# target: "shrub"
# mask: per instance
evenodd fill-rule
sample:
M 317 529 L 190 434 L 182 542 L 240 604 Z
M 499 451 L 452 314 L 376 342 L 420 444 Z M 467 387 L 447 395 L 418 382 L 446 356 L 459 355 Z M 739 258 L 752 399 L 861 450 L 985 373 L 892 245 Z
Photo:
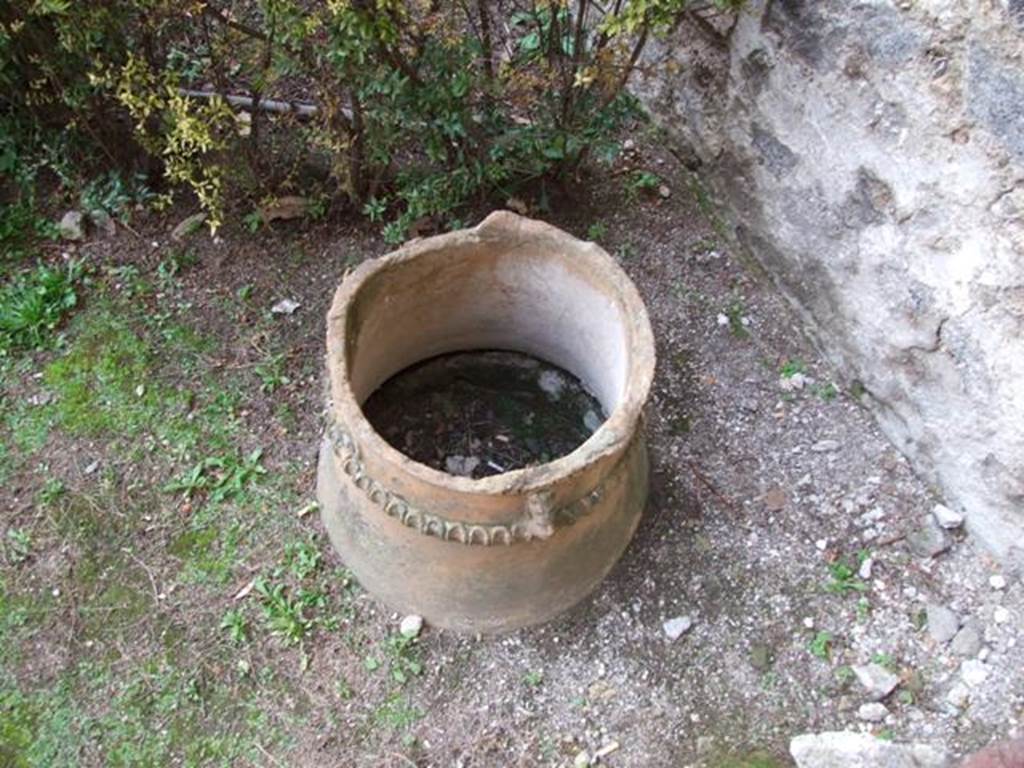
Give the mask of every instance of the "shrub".
M 128 119 L 135 144 L 159 162 L 170 189 L 189 187 L 209 213 L 213 228 L 222 223 L 226 199 L 241 194 L 256 202 L 295 191 L 301 164 L 320 158 L 328 169 L 323 189 L 381 221 L 390 240 L 400 240 L 425 217 L 437 224 L 455 224 L 459 209 L 473 199 L 493 193 L 509 194 L 528 182 L 565 179 L 589 156 L 609 158 L 615 154 L 614 131 L 635 109 L 624 88 L 649 37 L 668 31 L 691 4 L 686 0 L 543 1 L 403 2 L 396 0 L 329 0 L 325 3 L 301 3 L 297 0 L 254 0 L 248 3 L 186 2 L 184 6 L 164 0 L 105 0 L 81 4 L 62 0 L 14 0 L 0 18 L 0 83 L 6 91 L 5 108 L 43 126 L 62 120 L 90 139 L 95 150 L 113 156 L 107 138 L 86 115 L 107 114 L 113 127 Z M 307 105 L 300 108 L 283 98 L 297 95 Z M 736 6 L 740 0 L 716 0 L 723 7 Z

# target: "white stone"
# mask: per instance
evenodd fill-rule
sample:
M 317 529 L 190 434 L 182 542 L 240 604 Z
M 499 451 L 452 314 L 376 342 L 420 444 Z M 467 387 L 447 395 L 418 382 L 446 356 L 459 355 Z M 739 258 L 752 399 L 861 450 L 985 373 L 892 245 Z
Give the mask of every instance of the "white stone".
M 947 693 L 946 697 L 946 701 L 954 707 L 958 709 L 962 709 L 966 707 L 970 700 L 970 689 L 962 682 L 956 682 Z
M 278 302 L 272 306 L 271 311 L 274 314 L 292 315 L 301 305 L 299 302 L 287 298 Z
M 674 641 L 691 629 L 693 622 L 689 616 L 680 616 L 665 621 L 663 624 L 663 630 L 665 634 L 669 639 Z
M 937 523 L 942 527 L 946 529 L 955 529 L 961 527 L 964 521 L 964 516 L 957 512 L 942 504 L 936 504 L 933 510 L 933 515 Z
M 925 744 L 899 744 L 880 739 L 870 734 L 843 731 L 800 735 L 790 741 L 790 752 L 798 768 L 947 768 L 948 757 L 943 751 Z
M 862 721 L 875 723 L 882 722 L 889 713 L 889 711 L 885 705 L 879 702 L 870 702 L 862 705 L 858 708 L 857 717 Z
M 1006 588 L 1007 584 L 1005 577 L 997 574 L 990 577 L 989 582 L 990 586 L 995 590 L 1003 590 Z
M 872 557 L 867 557 L 861 563 L 858 570 L 858 575 L 861 579 L 866 580 L 871 579 L 874 560 Z
M 554 399 L 558 399 L 561 395 L 564 389 L 566 383 L 564 377 L 556 371 L 548 369 L 543 371 L 539 377 L 538 384 L 542 390 Z
M 1002 606 L 998 606 L 993 612 L 993 621 L 997 624 L 1005 624 L 1010 618 L 1008 609 Z
M 421 633 L 424 623 L 423 617 L 416 614 L 411 614 L 404 617 L 401 621 L 399 631 L 404 637 L 411 638 L 417 637 Z
M 961 676 L 966 684 L 971 687 L 976 687 L 985 682 L 989 675 L 989 667 L 983 662 L 977 659 L 970 659 L 963 662 L 960 669 Z
M 835 451 L 839 449 L 841 445 L 839 441 L 832 439 L 826 439 L 817 442 L 811 446 L 811 451 L 822 453 Z

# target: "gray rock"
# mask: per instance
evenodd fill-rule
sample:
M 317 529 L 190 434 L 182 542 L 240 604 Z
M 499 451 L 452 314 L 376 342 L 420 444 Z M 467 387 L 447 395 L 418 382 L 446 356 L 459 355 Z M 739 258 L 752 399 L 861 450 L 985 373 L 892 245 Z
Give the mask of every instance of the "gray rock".
M 889 713 L 889 711 L 885 705 L 879 702 L 872 702 L 861 705 L 858 709 L 857 716 L 859 720 L 875 723 L 882 722 Z
M 1008 210 L 1024 198 L 1024 75 L 1020 26 L 1024 24 L 1024 0 L 977 4 L 944 1 L 930 11 L 913 2 L 851 3 L 787 0 L 748 4 L 715 55 L 687 43 L 688 25 L 648 48 L 631 86 L 683 153 L 704 166 L 710 193 L 730 212 L 741 241 L 805 319 L 830 361 L 857 373 L 864 404 L 874 412 L 883 431 L 925 476 L 933 478 L 952 509 L 968 509 L 972 535 L 999 555 L 1024 547 L 1024 509 L 1020 503 L 1020 467 L 1024 465 L 1024 408 L 1019 373 L 1004 361 L 1024 359 L 1024 333 L 998 297 L 1024 282 L 1024 219 Z M 789 120 L 796 92 L 811 121 Z M 894 253 L 893 226 L 899 229 L 898 255 Z M 816 162 L 825 150 L 835 162 Z M 957 185 L 945 181 L 955 170 Z
M 583 417 L 583 422 L 586 428 L 592 432 L 595 432 L 599 429 L 603 422 L 600 416 L 593 410 L 588 410 Z
M 913 553 L 920 557 L 934 557 L 948 550 L 952 543 L 950 539 L 932 518 L 928 517 L 923 518 L 919 527 L 906 536 L 907 543 Z
M 843 731 L 800 735 L 790 741 L 790 752 L 798 768 L 947 768 L 950 760 L 944 751 L 924 744 L 899 744 L 879 739 L 871 734 Z
M 688 616 L 680 616 L 668 620 L 663 623 L 663 630 L 665 634 L 669 639 L 674 641 L 690 630 L 693 624 L 692 619 Z
M 928 604 L 926 609 L 927 613 L 927 629 L 929 634 L 935 642 L 943 644 L 953 639 L 956 635 L 960 626 L 959 617 L 950 609 L 937 604 Z
M 899 684 L 900 678 L 879 664 L 875 663 L 853 666 L 853 670 L 859 681 L 872 701 L 878 701 L 889 695 Z
M 85 236 L 84 227 L 84 218 L 82 213 L 78 211 L 73 210 L 65 213 L 58 224 L 57 229 L 60 236 L 66 240 L 78 241 L 83 240 Z
M 963 515 L 942 504 L 937 504 L 933 509 L 933 515 L 939 526 L 945 529 L 954 529 L 959 528 L 963 525 L 964 519 Z
M 962 626 L 953 639 L 950 647 L 950 651 L 957 656 L 964 658 L 973 658 L 981 651 L 983 644 L 981 632 L 975 620 L 969 620 Z
M 971 115 L 980 122 L 994 135 L 1020 160 L 1024 160 L 1024 81 L 1019 68 L 1011 60 L 1000 57 L 991 49 L 975 42 L 969 49 L 969 63 L 968 104 Z

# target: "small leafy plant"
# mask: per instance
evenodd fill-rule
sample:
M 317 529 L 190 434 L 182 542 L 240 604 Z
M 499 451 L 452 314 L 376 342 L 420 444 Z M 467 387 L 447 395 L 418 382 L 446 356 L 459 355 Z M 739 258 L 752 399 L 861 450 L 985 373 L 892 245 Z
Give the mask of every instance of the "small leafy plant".
M 64 318 L 78 303 L 77 285 L 82 278 L 83 270 L 79 263 L 71 262 L 62 268 L 40 265 L 36 269 L 20 273 L 0 289 L 0 357 L 8 356 L 14 349 L 40 349 L 52 342 L 52 333 Z
M 833 593 L 844 595 L 855 592 L 866 592 L 869 586 L 858 578 L 858 571 L 856 567 L 848 564 L 841 559 L 828 565 L 830 580 L 826 586 L 826 590 Z
M 594 242 L 602 242 L 608 233 L 608 228 L 606 222 L 599 220 L 590 224 L 587 230 L 587 239 Z
M 662 181 L 658 175 L 652 172 L 644 170 L 636 170 L 630 176 L 626 185 L 626 191 L 629 196 L 635 199 L 642 193 L 653 193 L 657 191 Z
M 173 493 L 180 492 L 187 498 L 191 498 L 201 491 L 207 492 L 209 499 L 214 502 L 222 502 L 241 495 L 248 483 L 265 474 L 266 470 L 261 463 L 262 449 L 257 449 L 243 457 L 224 456 L 218 457 L 208 457 L 195 464 L 188 472 L 164 486 L 164 491 Z
M 826 660 L 830 659 L 834 639 L 831 633 L 824 631 L 818 631 L 809 643 L 809 651 L 815 656 L 821 659 Z

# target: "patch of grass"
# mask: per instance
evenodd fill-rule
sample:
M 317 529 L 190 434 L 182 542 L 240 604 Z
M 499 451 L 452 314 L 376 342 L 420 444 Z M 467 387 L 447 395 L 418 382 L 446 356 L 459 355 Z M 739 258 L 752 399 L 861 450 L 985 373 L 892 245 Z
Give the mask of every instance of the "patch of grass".
M 812 655 L 824 660 L 829 660 L 831 657 L 831 653 L 834 641 L 833 635 L 826 631 L 818 631 L 810 642 L 808 648 Z
M 174 493 L 181 492 L 187 500 L 202 490 L 212 502 L 222 502 L 242 495 L 248 483 L 267 473 L 261 462 L 262 450 L 257 449 L 245 456 L 226 456 L 208 457 L 201 460 L 183 475 L 167 483 L 163 490 Z
M 825 402 L 830 402 L 836 399 L 839 393 L 838 388 L 831 382 L 827 382 L 827 383 L 816 385 L 814 390 L 818 397 Z
M 783 362 L 779 369 L 780 376 L 787 379 L 791 378 L 797 374 L 806 374 L 807 369 L 805 363 L 799 359 L 791 359 Z
M 111 307 L 105 307 L 89 315 L 66 354 L 48 365 L 44 371 L 44 383 L 56 396 L 56 403 L 50 408 L 60 426 L 72 434 L 94 436 L 108 433 L 131 439 L 143 431 L 158 429 L 168 408 L 183 408 L 185 399 L 181 390 L 157 384 L 151 377 L 154 356 L 151 346 Z
M 33 246 L 36 240 L 41 237 L 53 239 L 57 237 L 55 225 L 37 212 L 32 195 L 23 193 L 17 201 L 0 205 L 0 260 L 14 261 L 26 257 L 34 250 Z M 4 168 L 3 153 L 0 149 L 0 174 L 10 169 Z
M 856 679 L 856 675 L 851 667 L 847 665 L 839 666 L 835 671 L 835 676 L 840 686 L 844 688 L 848 686 Z
M 249 638 L 249 628 L 248 621 L 243 612 L 239 609 L 230 609 L 224 613 L 220 623 L 219 628 L 225 631 L 232 642 L 237 645 L 245 643 Z
M 40 265 L 33 270 L 19 273 L 0 289 L 0 357 L 9 355 L 14 351 L 40 349 L 50 345 L 53 333 L 63 319 L 78 303 L 77 284 L 81 281 L 83 270 L 79 263 L 72 262 L 63 268 Z
M 705 236 L 700 238 L 691 244 L 689 249 L 692 254 L 698 255 L 707 253 L 714 251 L 718 248 L 718 241 L 713 237 L 709 237 Z
M 530 687 L 537 687 L 541 685 L 544 678 L 543 672 L 538 670 L 530 670 L 523 677 L 523 682 Z
M 830 580 L 826 585 L 826 590 L 833 593 L 843 595 L 855 592 L 862 593 L 868 591 L 868 585 L 858 577 L 858 567 L 847 563 L 843 560 L 838 560 L 828 565 Z
M 871 659 L 874 663 L 878 664 L 891 672 L 896 672 L 898 669 L 898 665 L 895 659 L 889 653 L 879 652 L 872 655 Z
M 593 242 L 602 242 L 608 233 L 608 225 L 602 220 L 597 220 L 589 225 L 586 235 L 587 239 Z
M 374 721 L 379 725 L 397 731 L 403 731 L 408 729 L 424 716 L 423 712 L 411 704 L 410 699 L 396 692 L 388 697 L 385 702 L 376 709 L 373 716 Z
M 628 178 L 625 185 L 626 196 L 634 201 L 641 193 L 656 193 L 662 182 L 661 177 L 651 171 L 637 169 L 633 171 Z
M 282 386 L 290 383 L 290 379 L 285 372 L 286 356 L 282 354 L 268 355 L 264 360 L 254 367 L 254 371 L 260 382 L 260 391 L 265 394 L 271 394 Z
M 51 506 L 67 493 L 67 488 L 61 479 L 52 476 L 47 478 L 37 495 L 40 504 L 44 506 Z
M 404 685 L 412 676 L 418 676 L 422 674 L 423 666 L 419 653 L 418 638 L 406 636 L 400 633 L 396 633 L 389 636 L 386 643 L 388 654 L 390 673 L 394 681 L 400 685 Z
M 870 617 L 871 613 L 871 605 L 869 600 L 865 597 L 859 598 L 855 608 L 858 621 L 862 623 L 867 621 Z
M 735 299 L 729 306 L 724 313 L 728 319 L 730 331 L 734 337 L 741 339 L 749 336 L 749 332 L 744 322 L 745 316 L 745 308 L 743 302 L 739 299 Z
M 12 565 L 18 565 L 28 560 L 32 553 L 32 539 L 29 533 L 20 528 L 9 528 L 2 543 L 2 549 L 5 561 Z
M 272 583 L 262 578 L 256 580 L 254 591 L 260 597 L 265 625 L 272 634 L 281 638 L 288 644 L 298 644 L 314 629 L 314 620 L 309 614 L 313 609 L 322 608 L 326 605 L 326 597 L 321 591 L 301 588 L 293 589 L 284 583 Z

